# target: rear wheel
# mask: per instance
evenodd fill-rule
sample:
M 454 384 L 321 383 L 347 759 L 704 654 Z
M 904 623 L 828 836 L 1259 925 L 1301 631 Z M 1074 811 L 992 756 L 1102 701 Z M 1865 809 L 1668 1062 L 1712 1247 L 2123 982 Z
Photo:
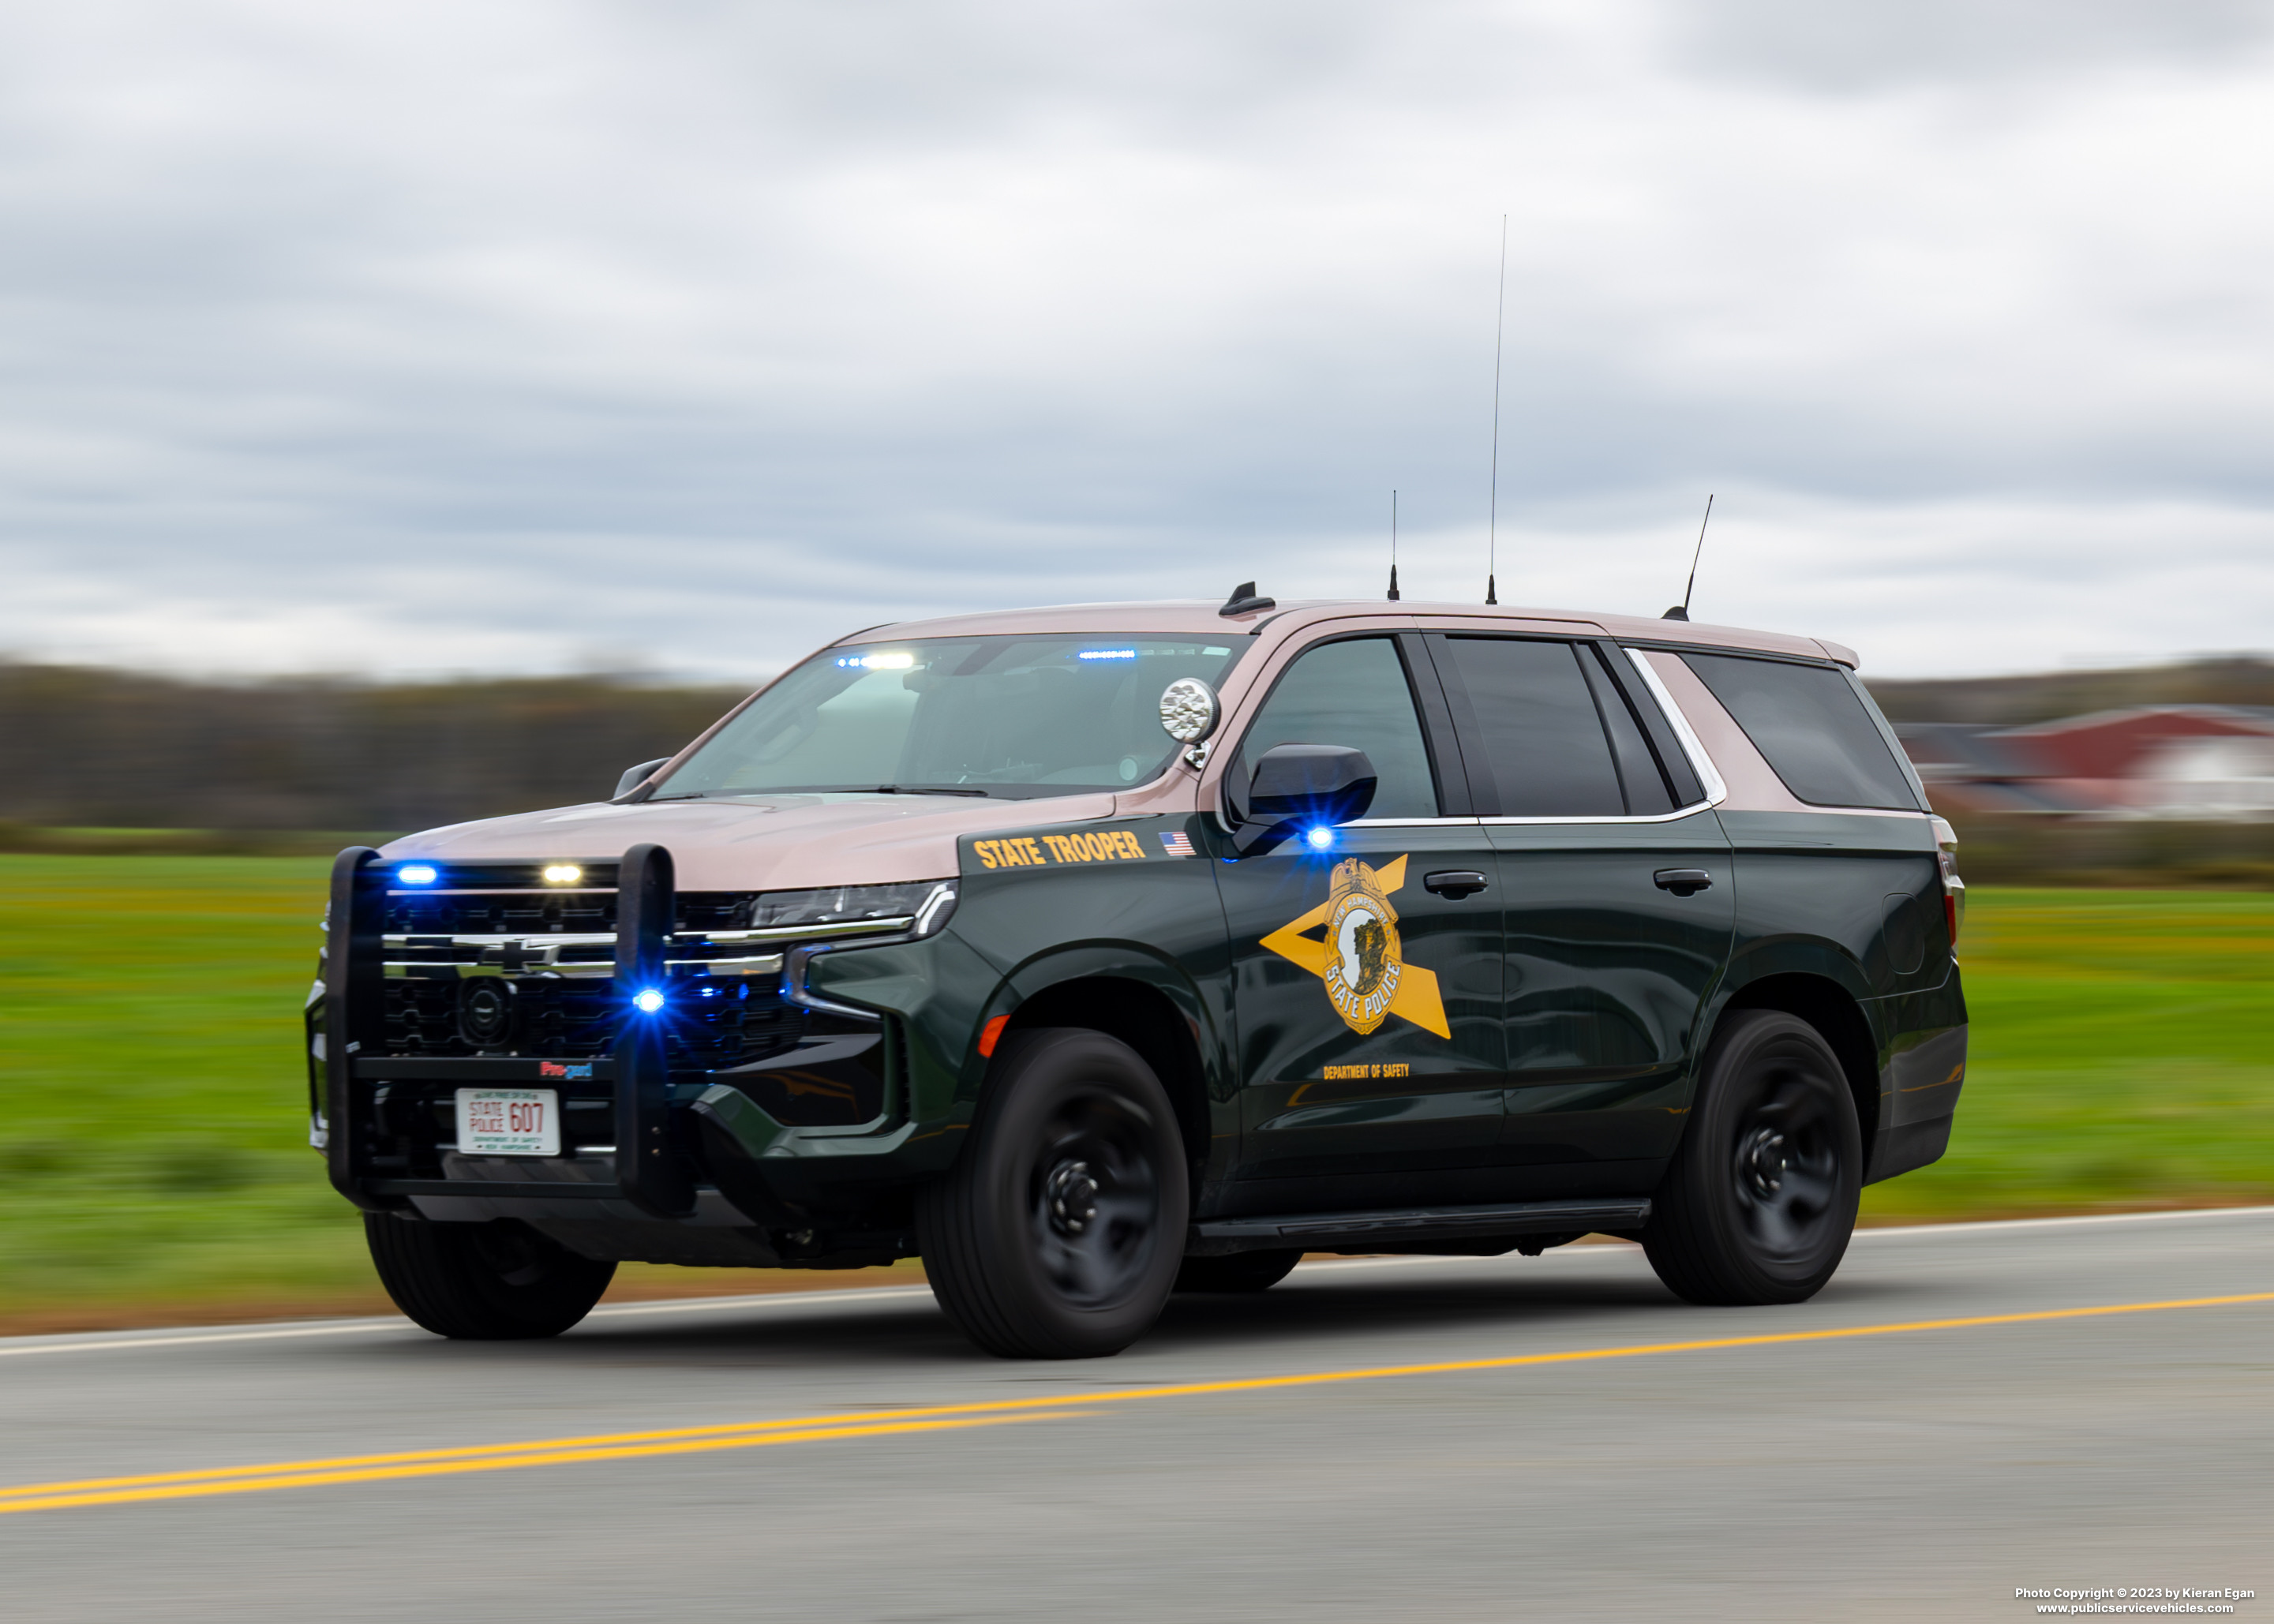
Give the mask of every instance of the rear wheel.
M 1815 1028 L 1791 1016 L 1770 1011 L 1743 1011 L 1730 1016 L 1713 1041 L 1687 1132 L 1657 1196 L 1642 1239 L 1649 1260 L 1666 1286 L 1689 1301 L 1707 1304 L 1790 1304 L 1811 1297 L 1836 1271 L 1852 1233 L 1860 1195 L 1861 1146 L 1855 1103 L 1836 1056 Z
M 448 1338 L 477 1340 L 511 1340 L 555 1336 L 578 1323 L 599 1300 L 613 1277 L 615 1264 L 584 1259 L 515 1220 L 478 1223 L 444 1223 L 409 1221 L 385 1214 L 365 1214 L 367 1243 L 382 1284 L 402 1312 L 422 1327 Z
M 1180 1293 L 1238 1293 L 1263 1291 L 1283 1280 L 1301 1259 L 1300 1250 L 1270 1250 L 1242 1252 L 1216 1257 L 1187 1257 L 1182 1261 L 1174 1283 L 1174 1290 Z
M 928 1277 L 945 1312 L 983 1349 L 1006 1357 L 1085 1357 L 1118 1353 L 1155 1323 L 1176 1277 L 1189 1209 L 1182 1139 L 1165 1092 L 1142 1057 L 1116 1039 L 1088 1029 L 1061 1028 L 1013 1034 L 998 1049 L 972 1132 L 953 1169 L 918 1194 L 920 1242 Z

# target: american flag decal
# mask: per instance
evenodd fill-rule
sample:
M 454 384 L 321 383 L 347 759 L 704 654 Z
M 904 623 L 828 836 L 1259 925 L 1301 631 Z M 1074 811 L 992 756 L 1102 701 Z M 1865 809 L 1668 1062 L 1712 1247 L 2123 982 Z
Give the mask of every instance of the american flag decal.
M 1191 857 L 1197 854 L 1188 834 L 1180 831 L 1162 831 L 1159 837 L 1167 854 L 1172 857 Z

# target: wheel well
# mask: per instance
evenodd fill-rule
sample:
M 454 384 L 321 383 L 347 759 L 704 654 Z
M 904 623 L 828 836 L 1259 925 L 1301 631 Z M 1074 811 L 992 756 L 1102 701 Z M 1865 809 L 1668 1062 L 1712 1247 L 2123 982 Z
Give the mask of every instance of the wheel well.
M 1052 985 L 1026 1000 L 1011 1017 L 1007 1030 L 1076 1026 L 1103 1032 L 1126 1043 L 1146 1060 L 1170 1095 L 1196 1181 L 1208 1156 L 1210 1135 L 1209 1115 L 1197 1040 L 1192 1026 L 1164 994 L 1142 983 L 1114 977 L 1088 977 Z
M 1724 1010 L 1769 1009 L 1790 1014 L 1811 1025 L 1831 1046 L 1841 1063 L 1855 1101 L 1867 1166 L 1878 1126 L 1879 1095 L 1876 1049 L 1865 1017 L 1853 997 L 1837 983 L 1823 977 L 1798 973 L 1767 976 L 1740 989 Z

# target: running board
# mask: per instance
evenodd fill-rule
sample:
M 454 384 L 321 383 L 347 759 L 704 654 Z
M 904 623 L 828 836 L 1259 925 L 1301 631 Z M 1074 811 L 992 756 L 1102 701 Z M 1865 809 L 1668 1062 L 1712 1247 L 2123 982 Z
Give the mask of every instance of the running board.
M 1269 1249 L 1398 1251 L 1406 1243 L 1482 1242 L 1537 1235 L 1630 1231 L 1644 1227 L 1651 1214 L 1648 1198 L 1620 1198 L 1219 1219 L 1193 1224 L 1189 1231 L 1186 1255 L 1204 1256 Z

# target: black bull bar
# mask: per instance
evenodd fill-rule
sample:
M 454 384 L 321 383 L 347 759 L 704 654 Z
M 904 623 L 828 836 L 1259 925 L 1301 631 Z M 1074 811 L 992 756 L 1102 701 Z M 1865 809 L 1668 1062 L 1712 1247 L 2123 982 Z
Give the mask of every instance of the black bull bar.
M 367 1211 L 401 1211 L 412 1197 L 463 1197 L 620 1201 L 657 1219 L 684 1219 L 697 1207 L 697 1187 L 689 1161 L 674 1136 L 672 1087 L 664 1026 L 632 1011 L 629 989 L 666 987 L 666 956 L 676 911 L 674 861 L 666 847 L 645 842 L 626 851 L 619 867 L 614 964 L 623 1011 L 609 1057 L 591 1062 L 591 1080 L 613 1086 L 615 1159 L 614 1181 L 428 1179 L 388 1177 L 372 1165 L 371 1091 L 379 1081 L 419 1079 L 494 1086 L 547 1081 L 538 1058 L 454 1056 L 388 1057 L 385 1053 L 384 946 L 388 876 L 375 849 L 353 846 L 339 853 L 331 871 L 320 1079 L 325 1150 L 330 1182 L 343 1197 Z M 703 1112 L 702 1147 L 714 1183 L 757 1222 L 789 1220 L 753 1164 L 784 1128 L 746 1096 L 736 1094 L 729 1110 Z

